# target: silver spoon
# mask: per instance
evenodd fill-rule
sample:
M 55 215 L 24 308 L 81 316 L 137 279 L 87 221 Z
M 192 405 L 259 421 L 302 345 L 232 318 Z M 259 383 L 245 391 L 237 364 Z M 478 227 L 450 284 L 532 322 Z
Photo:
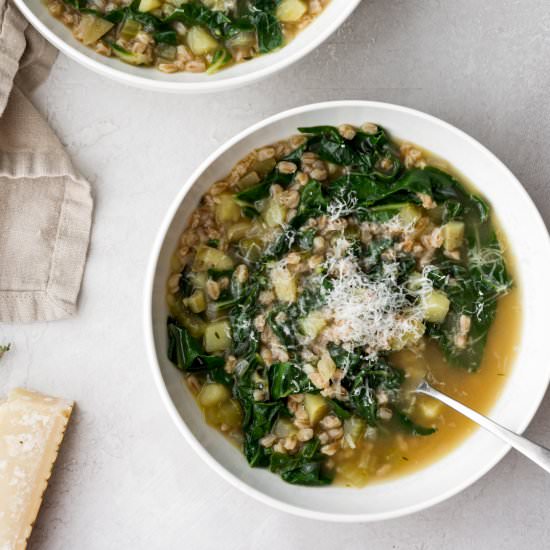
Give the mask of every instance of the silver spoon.
M 517 434 L 464 405 L 432 387 L 426 380 L 422 380 L 415 390 L 415 392 L 427 395 L 436 399 L 447 405 L 457 411 L 507 443 L 541 467 L 550 474 L 550 450 L 546 448 L 534 443 L 528 439 Z

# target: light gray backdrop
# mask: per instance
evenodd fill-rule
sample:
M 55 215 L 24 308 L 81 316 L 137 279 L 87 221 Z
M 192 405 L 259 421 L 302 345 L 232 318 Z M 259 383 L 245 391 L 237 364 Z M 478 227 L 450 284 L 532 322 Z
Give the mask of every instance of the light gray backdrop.
M 0 363 L 0 391 L 19 383 L 76 399 L 78 407 L 33 538 L 33 548 L 60 549 L 293 549 L 482 549 L 548 549 L 550 530 L 550 476 L 512 452 L 490 473 L 464 493 L 434 508 L 406 518 L 370 525 L 343 526 L 304 520 L 276 512 L 239 493 L 204 466 L 179 435 L 160 402 L 144 354 L 141 323 L 143 274 L 148 253 L 162 216 L 183 181 L 206 155 L 241 129 L 280 110 L 320 100 L 356 98 L 393 102 L 427 111 L 462 128 L 498 155 L 521 180 L 546 218 L 550 222 L 550 110 L 548 102 L 550 83 L 550 3 L 546 0 L 365 0 L 345 26 L 318 50 L 288 70 L 245 89 L 201 97 L 154 94 L 128 88 L 103 79 L 60 56 L 48 81 L 35 96 L 38 107 L 46 114 L 79 167 L 93 181 L 96 201 L 95 224 L 79 314 L 73 321 L 1 329 L 1 338 L 14 341 L 14 350 Z M 546 400 L 527 434 L 550 445 L 550 400 Z

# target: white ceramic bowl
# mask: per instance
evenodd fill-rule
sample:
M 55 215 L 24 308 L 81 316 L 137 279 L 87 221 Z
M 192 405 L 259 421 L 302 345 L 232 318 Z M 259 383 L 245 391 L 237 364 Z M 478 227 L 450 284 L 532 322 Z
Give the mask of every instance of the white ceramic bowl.
M 182 187 L 162 225 L 152 253 L 145 294 L 145 322 L 146 340 L 156 382 L 171 416 L 190 444 L 213 469 L 246 493 L 280 509 L 311 518 L 348 522 L 377 520 L 400 516 L 428 507 L 457 493 L 481 477 L 505 455 L 509 447 L 482 430 L 477 431 L 454 450 L 428 467 L 406 476 L 360 489 L 332 487 L 310 488 L 292 486 L 265 470 L 249 468 L 242 454 L 205 423 L 194 399 L 182 381 L 181 375 L 166 358 L 166 320 L 165 289 L 171 255 L 176 248 L 178 239 L 199 199 L 210 185 L 228 173 L 234 164 L 253 148 L 291 136 L 297 127 L 327 124 L 375 122 L 387 128 L 393 136 L 414 142 L 446 159 L 461 171 L 489 200 L 496 211 L 516 258 L 522 295 L 523 319 L 521 343 L 513 370 L 501 395 L 491 411 L 491 418 L 520 433 L 525 429 L 536 412 L 550 379 L 550 364 L 547 359 L 547 321 L 550 293 L 547 282 L 550 271 L 550 243 L 544 223 L 526 192 L 509 170 L 492 154 L 475 140 L 450 125 L 428 115 L 405 108 L 386 104 L 358 101 L 342 101 L 305 106 L 276 115 L 240 133 L 207 159 Z
M 117 58 L 109 58 L 98 54 L 78 41 L 67 27 L 49 13 L 42 0 L 13 0 L 17 6 L 31 24 L 53 45 L 75 61 L 100 74 L 126 84 L 149 90 L 182 93 L 201 93 L 218 91 L 238 87 L 260 79 L 276 72 L 294 63 L 318 46 L 340 26 L 362 0 L 332 0 L 320 16 L 285 47 L 278 51 L 234 66 L 213 75 L 186 73 L 166 74 L 152 68 L 137 67 L 122 62 Z

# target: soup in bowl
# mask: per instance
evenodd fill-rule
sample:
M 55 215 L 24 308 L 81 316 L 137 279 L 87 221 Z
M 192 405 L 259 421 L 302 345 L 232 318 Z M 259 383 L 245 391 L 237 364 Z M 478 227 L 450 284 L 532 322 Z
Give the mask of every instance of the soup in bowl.
M 518 431 L 524 428 L 530 417 L 518 423 L 517 416 L 533 405 L 532 393 L 512 416 L 502 404 L 508 400 L 525 351 L 526 329 L 541 308 L 537 301 L 530 302 L 522 266 L 523 251 L 514 245 L 519 231 L 509 224 L 508 210 L 522 204 L 532 213 L 532 204 L 506 169 L 480 145 L 444 123 L 413 111 L 379 104 L 347 102 L 308 107 L 283 114 L 239 136 L 198 172 L 170 215 L 153 259 L 150 311 L 156 360 L 161 364 L 162 388 L 168 388 L 171 410 L 182 428 L 211 463 L 246 490 L 284 508 L 307 515 L 342 520 L 367 520 L 405 513 L 445 498 L 477 478 L 501 457 L 507 448 L 435 401 L 414 395 L 414 387 L 424 376 L 441 389 Z M 528 214 L 531 233 L 539 236 L 539 259 L 548 262 L 548 238 L 538 215 Z M 539 370 L 529 376 L 539 377 L 537 404 L 549 375 Z M 462 464 L 459 476 L 452 465 Z M 215 428 L 225 435 L 211 436 Z

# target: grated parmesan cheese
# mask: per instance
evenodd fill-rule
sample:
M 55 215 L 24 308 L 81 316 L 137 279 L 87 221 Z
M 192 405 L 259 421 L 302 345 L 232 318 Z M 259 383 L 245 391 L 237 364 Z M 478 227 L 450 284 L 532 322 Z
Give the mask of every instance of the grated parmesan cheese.
M 407 343 L 413 343 L 422 336 L 424 328 L 422 323 L 423 311 L 419 303 L 411 304 L 409 297 L 412 291 L 404 285 L 397 282 L 398 272 L 398 262 L 384 262 L 380 276 L 373 281 L 362 271 L 356 258 L 346 252 L 349 245 L 345 239 L 338 239 L 335 244 L 333 254 L 327 259 L 326 268 L 331 279 L 332 287 L 326 297 L 326 313 L 332 323 L 327 330 L 331 339 L 345 344 L 364 347 L 369 354 L 400 348 Z M 429 291 L 431 284 L 426 277 L 422 276 L 415 294 Z

